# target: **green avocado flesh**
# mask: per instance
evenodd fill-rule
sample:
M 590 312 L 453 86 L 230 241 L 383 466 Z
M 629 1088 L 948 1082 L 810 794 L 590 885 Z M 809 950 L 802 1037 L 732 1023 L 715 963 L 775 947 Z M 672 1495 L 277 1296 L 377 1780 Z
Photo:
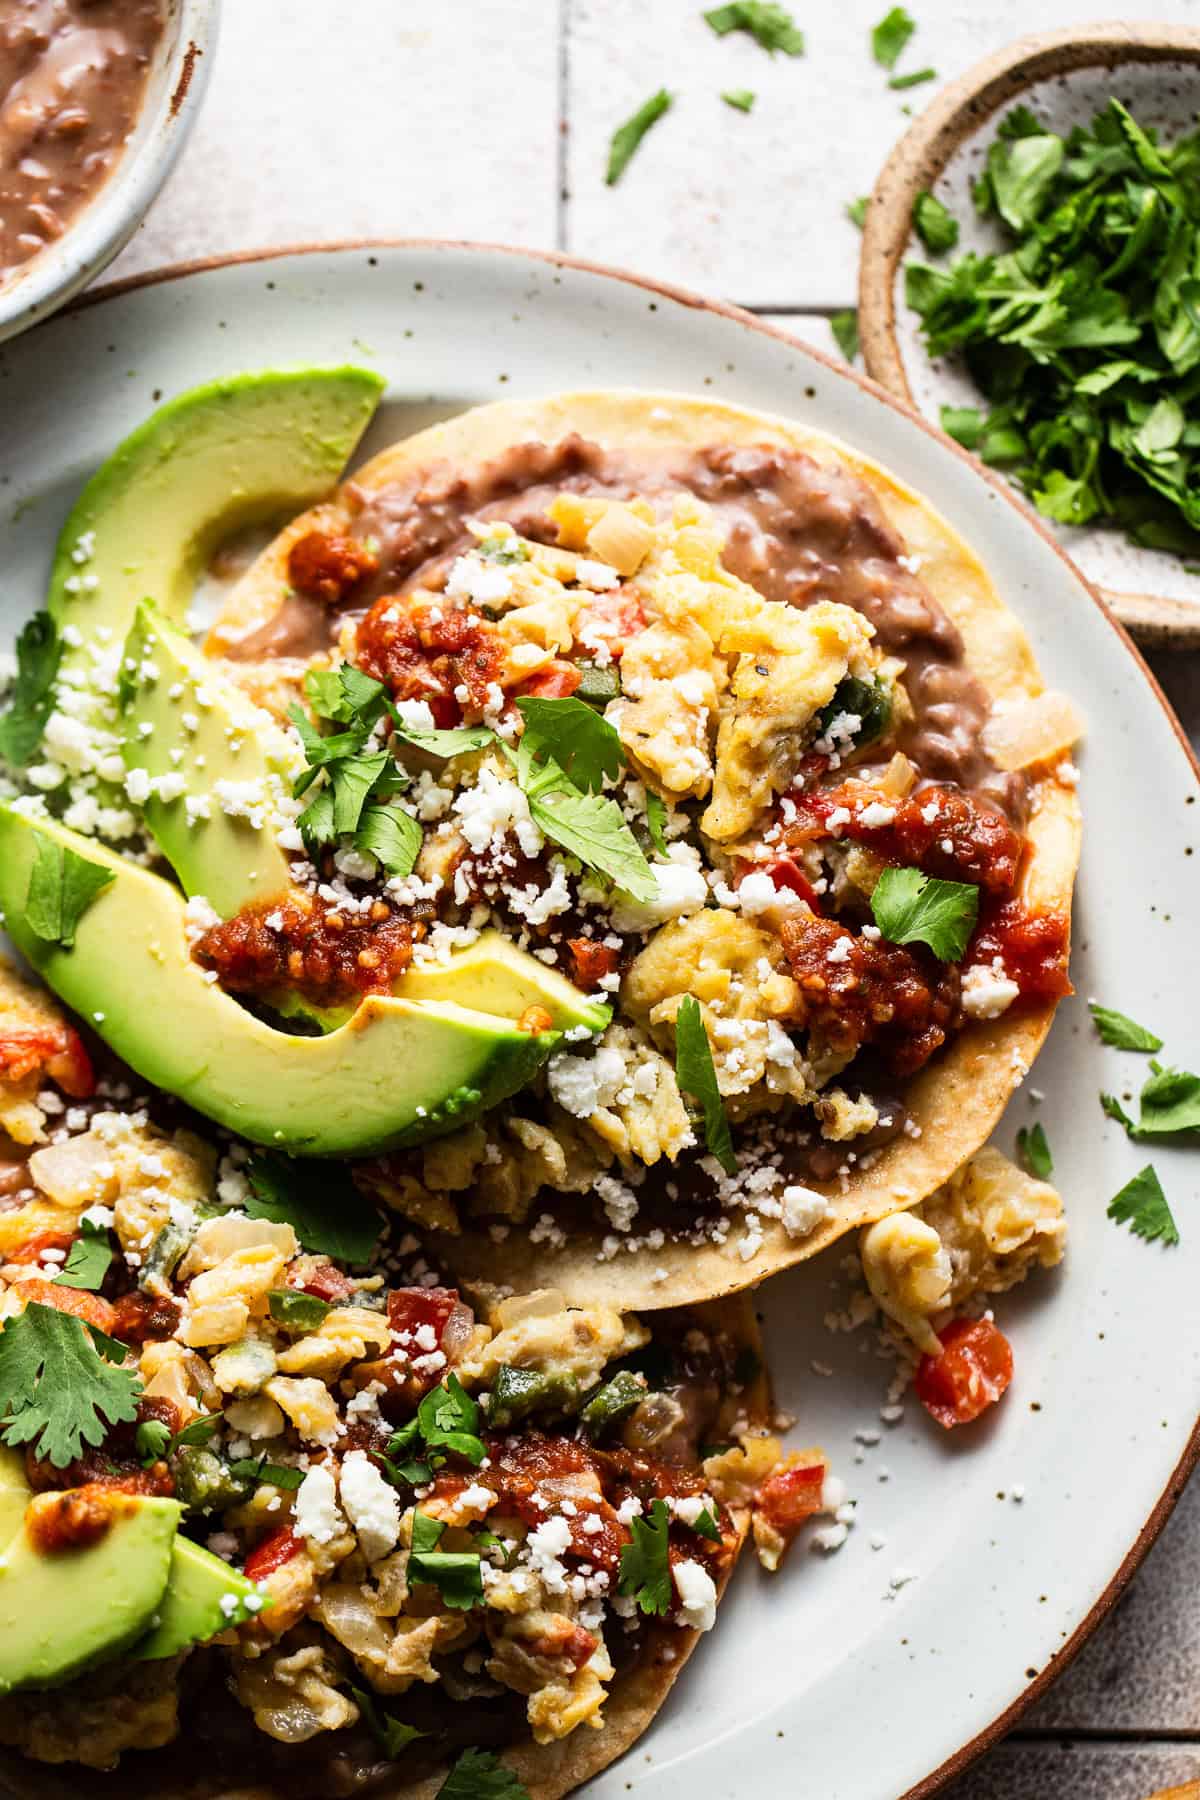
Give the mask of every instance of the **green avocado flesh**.
M 88 668 L 92 652 L 121 645 L 139 600 L 149 595 L 168 617 L 183 622 L 197 575 L 219 540 L 240 528 L 308 507 L 330 492 L 375 410 L 385 384 L 373 371 L 344 367 L 243 374 L 191 389 L 161 407 L 124 440 L 87 483 L 59 535 L 46 604 L 61 628 L 71 624 L 80 635 L 65 648 L 62 671 Z
M 450 1001 L 516 1019 L 531 1005 L 541 1005 L 550 1013 L 555 1030 L 585 1027 L 594 1033 L 605 1029 L 612 1012 L 605 1004 L 589 1002 L 582 991 L 553 969 L 510 942 L 497 931 L 485 931 L 473 945 L 455 952 L 448 962 L 411 966 L 394 990 L 399 996 L 413 1000 Z
M 167 1585 L 150 1630 L 132 1646 L 129 1654 L 135 1660 L 160 1660 L 174 1655 L 189 1644 L 206 1641 L 245 1617 L 244 1601 L 257 1596 L 257 1586 L 213 1554 L 180 1534 L 175 1540 Z
M 0 807 L 0 910 L 18 948 L 65 1003 L 83 1015 L 110 1047 L 141 1076 L 183 1100 L 208 1117 L 255 1142 L 311 1156 L 369 1156 L 454 1129 L 527 1085 L 559 1040 L 559 1032 L 524 1033 L 511 1021 L 456 1004 L 368 995 L 345 1025 L 323 1037 L 297 1037 L 274 1030 L 211 982 L 188 954 L 184 899 L 172 885 L 52 822 Z M 47 839 L 114 874 L 79 919 L 71 950 L 39 938 L 27 925 L 27 898 L 38 838 Z
M 180 1506 L 174 1500 L 120 1494 L 119 1511 L 101 1538 L 91 1545 L 54 1551 L 40 1550 L 23 1522 L 0 1559 L 0 1694 L 24 1687 L 47 1687 L 66 1681 L 95 1661 L 116 1656 L 143 1635 L 159 1607 L 168 1582 Z
M 290 887 L 290 861 L 276 841 L 275 800 L 290 793 L 293 777 L 305 766 L 302 752 L 262 709 L 254 705 L 203 653 L 144 602 L 138 606 L 126 646 L 121 686 L 122 752 L 127 768 L 168 782 L 168 795 L 182 782 L 182 792 L 166 800 L 153 790 L 140 804 L 148 830 L 189 896 L 203 895 L 224 919 L 249 904 L 270 901 Z

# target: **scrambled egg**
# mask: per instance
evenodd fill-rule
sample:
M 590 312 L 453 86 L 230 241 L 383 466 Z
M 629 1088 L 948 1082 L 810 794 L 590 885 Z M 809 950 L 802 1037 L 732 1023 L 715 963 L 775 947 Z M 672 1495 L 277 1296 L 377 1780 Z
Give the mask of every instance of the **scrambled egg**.
M 939 1316 L 960 1310 L 973 1297 L 1004 1291 L 1022 1281 L 1033 1267 L 1053 1268 L 1062 1258 L 1067 1230 L 1060 1197 L 1053 1187 L 1024 1173 L 993 1147 L 984 1147 L 918 1207 L 888 1216 L 864 1230 L 859 1243 L 865 1277 L 876 1301 L 924 1353 L 936 1354 L 940 1348 L 936 1328 Z

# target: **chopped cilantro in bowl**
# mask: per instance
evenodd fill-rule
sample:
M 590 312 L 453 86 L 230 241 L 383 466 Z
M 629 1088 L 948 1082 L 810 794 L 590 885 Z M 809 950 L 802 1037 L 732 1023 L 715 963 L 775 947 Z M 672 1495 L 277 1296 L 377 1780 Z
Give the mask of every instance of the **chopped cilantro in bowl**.
M 1007 470 L 1045 516 L 1072 527 L 1100 521 L 1120 527 L 1136 545 L 1194 555 L 1200 547 L 1200 437 L 1190 423 L 1200 382 L 1200 131 L 1163 144 L 1114 97 L 1088 124 L 1059 136 L 1024 105 L 1002 120 L 972 191 L 976 210 L 995 223 L 1001 246 L 987 255 L 971 250 L 937 266 L 913 260 L 906 268 L 906 294 L 931 357 L 959 357 L 984 397 L 983 407 L 943 407 L 942 427 L 989 463 Z M 952 248 L 953 240 L 938 218 L 930 249 Z

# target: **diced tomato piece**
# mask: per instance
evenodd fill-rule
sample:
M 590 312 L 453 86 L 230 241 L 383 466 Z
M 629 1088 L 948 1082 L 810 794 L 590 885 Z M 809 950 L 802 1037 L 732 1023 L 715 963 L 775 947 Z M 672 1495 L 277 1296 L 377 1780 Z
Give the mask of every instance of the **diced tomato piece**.
M 558 698 L 573 695 L 583 679 L 580 670 L 573 664 L 556 659 L 534 673 L 523 683 L 518 691 L 525 696 Z
M 248 1554 L 244 1567 L 244 1573 L 249 1580 L 256 1581 L 262 1580 L 296 1556 L 303 1548 L 303 1541 L 288 1528 L 284 1526 L 264 1539 Z
M 822 1461 L 814 1464 L 786 1467 L 776 1470 L 759 1489 L 755 1504 L 756 1508 L 780 1534 L 786 1536 L 795 1532 L 806 1519 L 820 1511 L 827 1467 Z
M 574 978 L 577 984 L 589 992 L 593 990 L 602 978 L 614 972 L 619 965 L 620 951 L 586 937 L 568 939 L 568 947 L 572 960 Z
M 941 1354 L 923 1356 L 914 1383 L 917 1396 L 931 1416 L 946 1429 L 970 1422 L 999 1400 L 1010 1384 L 1013 1373 L 1012 1346 L 991 1319 L 956 1319 L 939 1334 L 942 1347 Z
M 640 602 L 632 595 L 619 591 L 595 595 L 576 617 L 574 628 L 575 641 L 583 651 L 594 651 L 598 645 L 604 645 L 614 659 L 619 659 L 630 640 L 645 630 L 647 621 Z
M 457 1290 L 439 1287 L 419 1288 L 392 1289 L 387 1296 L 388 1321 L 394 1332 L 416 1332 L 421 1326 L 432 1327 L 439 1344 L 446 1326 L 459 1303 Z
M 302 1280 L 297 1281 L 289 1278 L 288 1286 L 297 1286 L 301 1291 L 329 1303 L 347 1300 L 354 1292 L 353 1282 L 331 1262 L 325 1261 L 304 1272 Z
M 111 1335 L 130 1345 L 142 1345 L 150 1341 L 166 1339 L 172 1336 L 179 1324 L 182 1314 L 180 1304 L 166 1295 L 154 1296 L 134 1290 L 116 1300 Z
M 15 1283 L 16 1291 L 26 1300 L 42 1304 L 70 1314 L 112 1336 L 116 1309 L 98 1294 L 37 1277 L 30 1277 Z
M 965 961 L 987 964 L 999 957 L 1008 976 L 1017 983 L 1022 1001 L 1035 1005 L 1048 1004 L 1074 991 L 1067 972 L 1071 924 L 1065 914 L 1055 911 L 1027 912 L 1020 900 L 1013 899 L 998 906 L 992 901 L 985 905 Z
M 12 1263 L 29 1263 L 39 1261 L 46 1249 L 67 1250 L 74 1240 L 71 1233 L 44 1231 L 30 1236 L 9 1250 L 2 1260 Z
M 95 1077 L 90 1058 L 79 1034 L 74 1028 L 64 1024 L 60 1026 L 32 1027 L 13 1027 L 0 1036 L 0 1078 L 16 1082 L 37 1071 L 43 1072 L 73 1098 L 86 1098 L 95 1091 Z

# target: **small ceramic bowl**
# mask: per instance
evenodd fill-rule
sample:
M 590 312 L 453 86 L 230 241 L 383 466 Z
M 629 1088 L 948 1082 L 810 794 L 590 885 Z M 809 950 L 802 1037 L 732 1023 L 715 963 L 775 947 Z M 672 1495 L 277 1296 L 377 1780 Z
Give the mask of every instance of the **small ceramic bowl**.
M 903 294 L 905 261 L 927 259 L 911 230 L 912 204 L 921 189 L 932 189 L 959 219 L 963 233 L 959 251 L 996 249 L 999 240 L 990 224 L 975 220 L 968 190 L 1004 110 L 1024 101 L 1057 132 L 1086 121 L 1116 92 L 1141 119 L 1171 137 L 1191 128 L 1200 106 L 1200 28 L 1141 22 L 1085 25 L 1021 39 L 985 59 L 940 92 L 897 145 L 878 178 L 867 210 L 860 268 L 859 327 L 866 370 L 882 385 L 937 423 L 941 404 L 976 405 L 980 396 L 954 359 L 931 362 Z M 1200 582 L 1181 558 L 1131 545 L 1118 530 L 1101 527 L 1051 527 L 1087 577 L 1099 587 L 1121 621 L 1147 643 L 1200 648 Z
M 147 83 L 144 101 L 132 135 L 113 173 L 61 237 L 20 268 L 0 289 L 0 343 L 55 311 L 100 273 L 127 243 L 165 181 L 196 117 L 215 50 L 219 0 L 167 0 L 165 29 Z

